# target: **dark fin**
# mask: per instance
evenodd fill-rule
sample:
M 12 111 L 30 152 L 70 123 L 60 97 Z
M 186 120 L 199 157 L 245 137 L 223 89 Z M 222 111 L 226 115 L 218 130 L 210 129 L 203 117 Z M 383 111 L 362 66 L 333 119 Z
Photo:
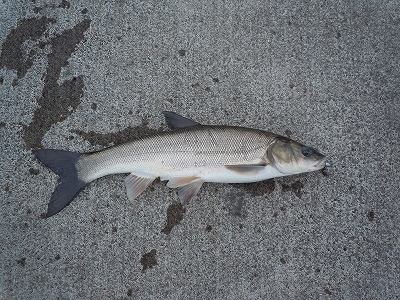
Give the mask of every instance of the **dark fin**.
M 135 199 L 138 196 L 155 180 L 155 178 L 151 178 L 139 177 L 135 175 L 132 173 L 125 178 L 125 182 L 127 191 L 128 198 L 131 200 Z
M 184 205 L 188 204 L 196 195 L 200 189 L 203 183 L 203 181 L 196 181 L 192 183 L 178 188 L 178 193 L 181 203 Z
M 255 174 L 261 171 L 265 168 L 266 165 L 264 164 L 250 164 L 248 165 L 226 165 L 225 167 L 229 170 L 239 173 L 244 174 Z
M 49 202 L 46 217 L 50 217 L 56 214 L 71 203 L 77 194 L 84 188 L 87 183 L 82 181 L 79 179 L 75 165 L 77 161 L 83 154 L 60 150 L 46 149 L 40 149 L 32 151 L 39 160 L 57 174 L 60 178 L 59 184 L 54 191 Z
M 186 177 L 181 177 L 173 178 L 168 181 L 167 186 L 171 188 L 174 188 L 190 184 L 196 181 L 199 181 L 200 177 L 194 176 L 190 176 Z
M 164 111 L 162 112 L 165 118 L 167 124 L 169 128 L 174 130 L 177 129 L 201 125 L 201 124 L 190 119 L 184 117 L 173 112 L 169 111 Z

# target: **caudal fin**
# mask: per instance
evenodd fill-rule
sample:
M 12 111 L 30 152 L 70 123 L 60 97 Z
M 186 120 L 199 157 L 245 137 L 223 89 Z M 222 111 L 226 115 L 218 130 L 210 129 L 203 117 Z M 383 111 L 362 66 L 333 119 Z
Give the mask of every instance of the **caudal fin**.
M 32 151 L 39 160 L 57 174 L 60 178 L 59 184 L 54 191 L 49 202 L 46 217 L 50 217 L 56 214 L 71 203 L 77 194 L 84 188 L 87 183 L 82 181 L 78 177 L 77 170 L 75 165 L 77 161 L 83 154 L 60 150 L 48 149 L 40 149 Z

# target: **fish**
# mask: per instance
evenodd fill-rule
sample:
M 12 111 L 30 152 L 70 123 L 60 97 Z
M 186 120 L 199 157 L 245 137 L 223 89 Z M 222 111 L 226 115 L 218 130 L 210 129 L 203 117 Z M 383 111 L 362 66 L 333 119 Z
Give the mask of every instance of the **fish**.
M 96 152 L 88 153 L 79 153 L 54 149 L 40 149 L 32 150 L 33 154 L 46 166 L 59 176 L 59 183 L 52 194 L 47 209 L 46 217 L 51 217 L 67 207 L 87 184 L 103 176 L 120 173 L 128 173 L 125 182 L 128 200 L 136 199 L 156 178 L 167 181 L 167 187 L 178 188 L 178 195 L 181 203 L 186 205 L 195 197 L 204 182 L 233 183 L 245 183 L 261 181 L 272 178 L 319 170 L 327 166 L 326 157 L 313 148 L 306 146 L 284 136 L 261 130 L 243 127 L 219 125 L 204 125 L 170 111 L 163 112 L 168 127 L 172 130 L 146 136 Z

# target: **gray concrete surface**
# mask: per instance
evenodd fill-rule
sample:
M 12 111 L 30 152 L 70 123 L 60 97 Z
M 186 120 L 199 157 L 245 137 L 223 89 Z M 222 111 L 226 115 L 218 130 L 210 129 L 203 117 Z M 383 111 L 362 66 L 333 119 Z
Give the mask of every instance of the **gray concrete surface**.
M 400 109 L 400 1 L 229 1 L 225 2 L 199 1 L 18 1 L 3 0 L 0 4 L 0 139 L 1 212 L 0 225 L 0 299 L 400 299 L 399 123 Z M 334 166 L 326 172 L 316 172 L 245 185 L 205 184 L 194 202 L 184 208 L 177 204 L 177 193 L 162 182 L 155 183 L 134 202 L 127 200 L 122 175 L 107 176 L 90 184 L 68 208 L 52 218 L 43 218 L 51 194 L 57 183 L 57 176 L 37 161 L 29 150 L 42 147 L 87 152 L 130 140 L 136 136 L 166 129 L 161 110 L 172 110 L 206 124 L 228 124 L 258 128 L 285 135 L 319 149 Z

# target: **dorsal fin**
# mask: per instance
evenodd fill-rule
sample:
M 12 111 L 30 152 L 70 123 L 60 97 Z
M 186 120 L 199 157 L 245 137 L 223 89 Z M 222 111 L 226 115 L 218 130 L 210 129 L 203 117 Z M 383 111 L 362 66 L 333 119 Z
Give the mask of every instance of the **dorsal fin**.
M 165 118 L 167 124 L 169 128 L 174 130 L 177 129 L 201 125 L 201 124 L 190 119 L 184 117 L 173 112 L 169 111 L 164 111 L 162 112 Z

